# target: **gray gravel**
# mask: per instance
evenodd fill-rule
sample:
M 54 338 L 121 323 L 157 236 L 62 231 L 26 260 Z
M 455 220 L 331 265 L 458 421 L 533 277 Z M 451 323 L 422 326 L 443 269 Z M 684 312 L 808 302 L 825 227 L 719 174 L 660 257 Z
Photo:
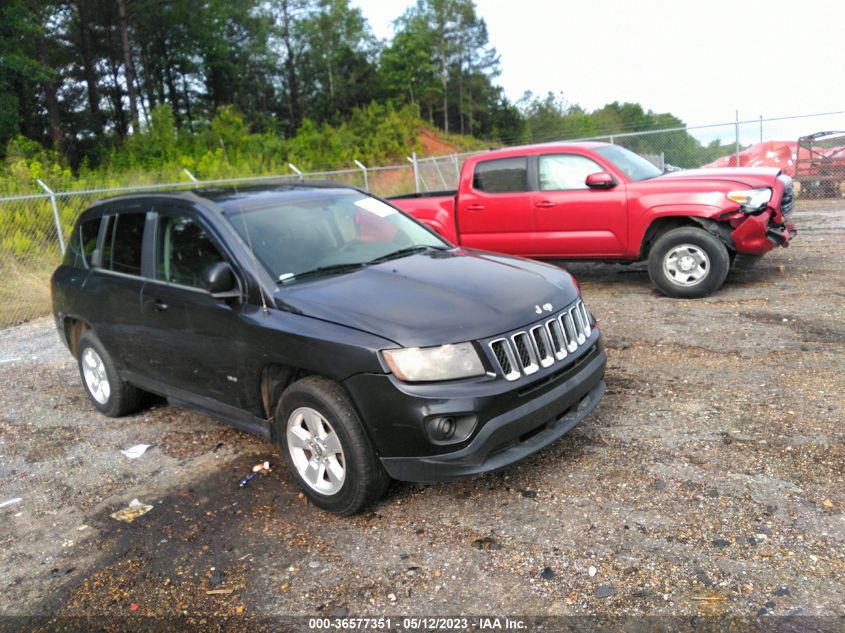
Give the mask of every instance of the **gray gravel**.
M 845 615 L 845 503 L 843 429 L 845 414 L 845 202 L 801 202 L 795 216 L 800 232 L 792 247 L 771 253 L 751 272 L 732 274 L 719 294 L 696 302 L 667 299 L 652 289 L 643 266 L 568 265 L 581 282 L 586 302 L 599 319 L 608 349 L 608 393 L 596 412 L 558 444 L 504 472 L 453 484 L 430 486 L 395 484 L 381 503 L 357 518 L 337 518 L 309 506 L 291 483 L 273 446 L 206 417 L 152 401 L 140 414 L 117 420 L 101 417 L 86 401 L 73 360 L 59 342 L 49 318 L 0 332 L 0 503 L 19 497 L 22 501 L 0 508 L 0 614 L 243 614 L 261 616 L 300 614 L 740 615 Z M 108 516 L 137 498 L 154 509 L 129 525 Z M 255 462 L 271 460 L 275 469 L 242 489 L 237 484 Z M 119 451 L 140 443 L 155 445 L 135 461 Z

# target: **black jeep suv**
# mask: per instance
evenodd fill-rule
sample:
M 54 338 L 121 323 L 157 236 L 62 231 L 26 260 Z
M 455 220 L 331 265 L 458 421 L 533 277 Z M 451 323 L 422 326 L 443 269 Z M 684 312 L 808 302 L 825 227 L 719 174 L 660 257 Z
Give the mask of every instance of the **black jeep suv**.
M 83 383 L 94 406 L 108 416 L 121 416 L 138 407 L 141 389 L 165 396 L 170 402 L 199 410 L 277 442 L 294 477 L 317 506 L 337 513 L 354 514 L 382 495 L 390 479 L 431 482 L 455 479 L 504 467 L 554 442 L 595 408 L 604 392 L 605 355 L 595 321 L 583 303 L 574 278 L 559 268 L 518 258 L 457 248 L 382 200 L 347 187 L 279 184 L 247 189 L 209 189 L 170 194 L 135 195 L 102 201 L 80 215 L 64 261 L 51 278 L 57 330 L 77 360 Z

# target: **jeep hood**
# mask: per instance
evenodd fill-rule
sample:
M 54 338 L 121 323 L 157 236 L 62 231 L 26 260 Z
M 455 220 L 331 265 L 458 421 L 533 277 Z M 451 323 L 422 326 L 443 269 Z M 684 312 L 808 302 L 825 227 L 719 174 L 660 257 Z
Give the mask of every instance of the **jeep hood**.
M 453 249 L 416 254 L 359 269 L 352 272 L 306 281 L 279 289 L 274 297 L 280 309 L 347 326 L 385 338 L 405 347 L 422 347 L 487 338 L 529 324 L 551 314 L 547 310 L 538 315 L 537 310 L 549 303 L 555 313 L 577 298 L 578 292 L 571 275 L 556 267 L 518 258 L 464 249 Z

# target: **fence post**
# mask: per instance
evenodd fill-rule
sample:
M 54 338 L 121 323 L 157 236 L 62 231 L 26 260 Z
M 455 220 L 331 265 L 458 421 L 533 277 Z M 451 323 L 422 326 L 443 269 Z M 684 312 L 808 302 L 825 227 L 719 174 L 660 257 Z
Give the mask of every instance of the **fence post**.
M 297 167 L 290 163 L 288 163 L 288 167 L 298 175 L 300 180 L 304 180 L 303 174 Z
M 738 110 L 736 110 L 735 129 L 735 153 L 736 151 L 735 167 L 740 167 L 740 147 L 739 124 L 739 117 Z
M 416 193 L 420 193 L 420 184 L 418 164 L 417 160 L 417 156 L 415 152 L 413 152 L 411 157 L 406 157 L 408 161 L 412 163 L 413 167 L 415 184 L 415 189 Z
M 355 159 L 354 162 L 363 172 L 364 184 L 364 189 L 369 192 L 368 178 L 367 169 L 362 163 Z
M 49 194 L 51 202 L 55 226 L 62 255 L 64 255 L 66 250 L 61 225 L 55 194 L 41 179 L 37 179 L 37 183 Z

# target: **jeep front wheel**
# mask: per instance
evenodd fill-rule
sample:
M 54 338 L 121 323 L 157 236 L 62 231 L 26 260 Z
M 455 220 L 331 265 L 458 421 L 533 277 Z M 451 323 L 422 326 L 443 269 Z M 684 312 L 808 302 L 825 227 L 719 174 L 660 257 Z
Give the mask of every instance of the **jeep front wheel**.
M 355 514 L 383 495 L 390 480 L 368 438 L 348 397 L 338 384 L 323 377 L 311 376 L 298 381 L 286 389 L 279 402 L 276 412 L 277 438 L 291 473 L 313 503 L 324 510 L 343 515 Z
M 680 227 L 667 232 L 656 241 L 649 254 L 648 265 L 649 276 L 656 287 L 663 293 L 671 297 L 682 298 L 695 298 L 707 296 L 720 288 L 724 282 L 730 267 L 730 260 L 727 248 L 719 238 L 700 228 L 694 227 Z

